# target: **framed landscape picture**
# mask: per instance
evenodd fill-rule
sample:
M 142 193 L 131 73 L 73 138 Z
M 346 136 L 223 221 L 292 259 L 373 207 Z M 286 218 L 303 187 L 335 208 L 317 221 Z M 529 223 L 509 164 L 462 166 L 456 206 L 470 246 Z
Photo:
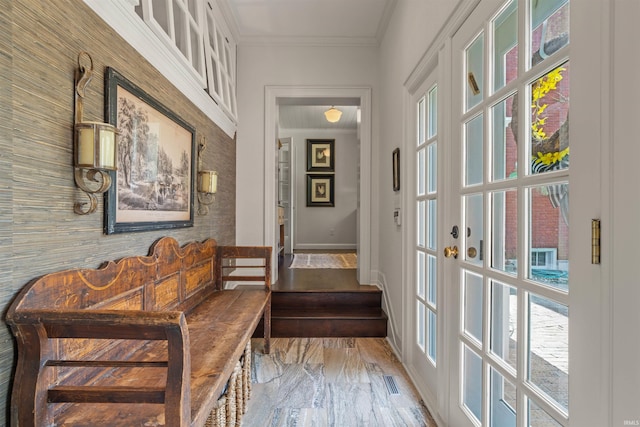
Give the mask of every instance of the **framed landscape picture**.
M 334 146 L 335 139 L 307 139 L 307 172 L 334 172 L 335 159 Z
M 195 129 L 175 114 L 113 69 L 108 67 L 105 76 L 105 97 L 107 120 L 118 128 L 117 171 L 111 172 L 112 186 L 105 195 L 105 215 L 104 230 L 106 234 L 187 227 L 193 226 L 194 214 L 195 144 Z
M 333 207 L 335 206 L 334 199 L 335 186 L 334 175 L 307 174 L 307 206 L 310 207 L 318 206 Z

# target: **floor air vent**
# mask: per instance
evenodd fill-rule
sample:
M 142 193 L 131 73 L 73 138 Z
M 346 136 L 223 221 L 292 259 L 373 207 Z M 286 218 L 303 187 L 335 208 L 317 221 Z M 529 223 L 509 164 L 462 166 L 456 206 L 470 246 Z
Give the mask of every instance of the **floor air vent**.
M 383 375 L 383 378 L 386 385 L 388 391 L 390 395 L 400 395 L 400 392 L 393 376 L 389 375 Z

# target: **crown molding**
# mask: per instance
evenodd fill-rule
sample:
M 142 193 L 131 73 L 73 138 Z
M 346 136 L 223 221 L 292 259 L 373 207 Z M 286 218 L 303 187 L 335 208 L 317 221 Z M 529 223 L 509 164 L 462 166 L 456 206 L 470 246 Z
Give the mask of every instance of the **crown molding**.
M 240 36 L 238 40 L 238 45 L 249 46 L 294 46 L 321 47 L 325 46 L 336 47 L 378 47 L 379 43 L 376 37 L 326 37 L 274 36 L 270 37 L 258 36 Z

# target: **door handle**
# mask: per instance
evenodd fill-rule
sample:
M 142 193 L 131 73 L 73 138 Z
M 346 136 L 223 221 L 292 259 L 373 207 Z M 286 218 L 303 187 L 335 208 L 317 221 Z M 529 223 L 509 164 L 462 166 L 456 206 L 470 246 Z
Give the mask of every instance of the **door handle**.
M 467 250 L 467 254 L 469 258 L 475 258 L 477 254 L 477 251 L 475 247 L 469 247 Z
M 456 245 L 448 247 L 446 247 L 444 249 L 444 256 L 447 258 L 454 257 L 452 258 L 457 259 L 458 255 L 458 249 Z

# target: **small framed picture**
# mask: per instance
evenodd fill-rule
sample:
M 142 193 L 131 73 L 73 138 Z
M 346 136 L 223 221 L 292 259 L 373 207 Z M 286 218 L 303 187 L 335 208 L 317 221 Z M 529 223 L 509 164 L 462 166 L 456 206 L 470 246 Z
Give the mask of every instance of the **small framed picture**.
M 400 149 L 396 148 L 392 154 L 393 172 L 393 191 L 400 191 Z
M 335 159 L 334 146 L 335 139 L 307 139 L 307 172 L 334 172 Z
M 335 207 L 334 198 L 334 175 L 307 174 L 307 206 L 310 207 L 322 206 L 327 207 Z

